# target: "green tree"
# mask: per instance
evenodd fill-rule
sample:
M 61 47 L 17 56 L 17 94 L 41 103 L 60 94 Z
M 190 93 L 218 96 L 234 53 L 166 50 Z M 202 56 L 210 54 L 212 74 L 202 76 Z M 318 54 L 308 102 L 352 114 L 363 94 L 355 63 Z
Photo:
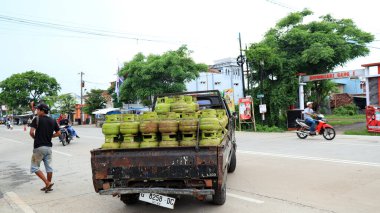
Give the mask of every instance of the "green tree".
M 91 91 L 86 95 L 88 96 L 86 100 L 85 98 L 85 105 L 83 109 L 83 110 L 86 114 L 90 114 L 97 109 L 101 109 L 105 107 L 106 103 L 106 100 L 102 95 L 104 91 L 105 90 L 97 89 L 91 89 Z
M 150 100 L 148 103 L 151 103 L 150 98 L 154 95 L 166 93 L 181 92 L 186 90 L 185 82 L 192 80 L 199 76 L 199 71 L 206 71 L 208 67 L 204 64 L 196 64 L 190 56 L 191 51 L 188 50 L 186 46 L 181 46 L 178 50 L 165 52 L 163 55 L 151 55 L 145 56 L 141 53 L 138 53 L 131 61 L 124 63 L 124 67 L 119 71 L 119 76 L 124 76 L 125 79 L 121 87 L 120 99 L 126 103 L 131 103 L 137 100 L 141 100 L 145 102 L 144 100 Z
M 365 44 L 372 42 L 374 38 L 371 34 L 363 31 L 358 28 L 351 19 L 335 19 L 330 15 L 321 16 L 318 21 L 312 21 L 308 23 L 304 23 L 303 19 L 313 13 L 306 9 L 300 12 L 294 12 L 282 19 L 272 28 L 265 34 L 264 38 L 261 42 L 252 44 L 246 52 L 249 64 L 254 71 L 249 76 L 249 80 L 252 85 L 258 85 L 248 92 L 254 97 L 260 93 L 265 95 L 263 101 L 267 104 L 268 112 L 268 124 L 273 125 L 279 125 L 284 123 L 281 119 L 285 118 L 284 114 L 289 105 L 293 105 L 297 102 L 298 92 L 298 80 L 297 73 L 305 73 L 308 75 L 332 72 L 334 68 L 358 57 L 367 55 L 369 51 Z M 313 97 L 306 97 L 306 100 L 313 100 L 318 106 L 324 99 L 332 87 L 330 82 L 309 82 L 304 93 L 308 95 L 310 90 Z M 254 102 L 258 103 L 259 99 Z
M 31 100 L 37 101 L 41 100 L 45 96 L 53 96 L 57 95 L 58 91 L 61 89 L 55 78 L 51 77 L 46 74 L 38 72 L 32 70 L 22 73 L 18 74 L 14 74 L 8 78 L 0 82 L 0 87 L 1 91 L 0 95 L 0 99 L 5 103 L 12 109 L 22 108 L 26 108 Z
M 76 101 L 74 97 L 70 94 L 69 93 L 67 94 L 63 94 L 58 96 L 57 101 L 57 108 L 58 108 L 60 113 L 63 114 L 68 114 L 70 115 L 75 112 L 75 107 Z

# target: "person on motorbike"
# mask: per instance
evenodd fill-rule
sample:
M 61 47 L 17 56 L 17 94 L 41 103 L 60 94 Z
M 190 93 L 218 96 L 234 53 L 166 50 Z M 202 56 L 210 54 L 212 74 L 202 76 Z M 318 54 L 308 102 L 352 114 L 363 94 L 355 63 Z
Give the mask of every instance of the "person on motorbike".
M 6 126 L 7 128 L 12 130 L 13 128 L 12 121 L 11 117 L 7 117 L 6 124 Z
M 64 125 L 67 130 L 72 137 L 80 138 L 76 133 L 76 132 L 72 126 L 70 125 L 71 123 L 67 117 L 66 115 L 63 115 L 61 120 L 59 122 L 60 125 Z
M 307 108 L 305 108 L 303 112 L 304 116 L 304 117 L 306 124 L 310 126 L 310 135 L 316 135 L 315 130 L 316 125 L 316 121 L 313 119 L 314 113 L 313 109 L 312 108 L 313 102 L 307 102 Z

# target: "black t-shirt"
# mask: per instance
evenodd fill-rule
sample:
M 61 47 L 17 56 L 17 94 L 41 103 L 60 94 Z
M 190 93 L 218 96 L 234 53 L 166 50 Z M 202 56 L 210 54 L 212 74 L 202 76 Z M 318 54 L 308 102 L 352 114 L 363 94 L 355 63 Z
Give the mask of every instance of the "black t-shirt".
M 45 146 L 52 147 L 52 143 L 51 140 L 54 133 L 55 132 L 59 131 L 59 127 L 56 121 L 53 119 L 47 116 L 43 116 L 38 118 L 39 122 L 37 127 L 37 117 L 34 118 L 30 126 L 36 129 L 35 134 L 34 144 L 34 148 L 39 148 L 37 147 Z
M 69 120 L 67 119 L 64 119 L 60 120 L 59 124 L 62 125 L 68 125 L 69 124 Z

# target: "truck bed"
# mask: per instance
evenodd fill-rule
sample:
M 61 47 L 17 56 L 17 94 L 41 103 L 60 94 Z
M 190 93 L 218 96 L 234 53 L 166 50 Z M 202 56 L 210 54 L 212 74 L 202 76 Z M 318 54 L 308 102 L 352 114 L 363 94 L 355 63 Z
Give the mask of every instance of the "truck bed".
M 218 183 L 218 169 L 222 170 L 223 160 L 223 156 L 228 156 L 223 154 L 225 142 L 221 146 L 199 147 L 167 147 L 136 149 L 96 149 L 91 151 L 91 161 L 95 191 L 101 194 L 125 194 L 141 192 L 152 192 L 170 194 L 213 194 L 213 189 Z M 210 190 L 201 191 L 207 188 Z M 222 162 L 218 165 L 218 160 Z

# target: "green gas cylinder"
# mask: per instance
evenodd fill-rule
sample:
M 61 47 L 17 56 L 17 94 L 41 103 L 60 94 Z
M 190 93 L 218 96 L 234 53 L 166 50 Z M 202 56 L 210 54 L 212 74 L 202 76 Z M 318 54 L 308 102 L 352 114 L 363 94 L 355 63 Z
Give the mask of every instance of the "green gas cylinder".
M 164 133 L 176 133 L 178 130 L 178 122 L 179 114 L 178 114 L 174 112 L 168 112 L 170 113 L 165 113 L 165 117 L 160 119 L 158 123 L 159 127 L 159 132 Z
M 217 109 L 216 111 L 217 115 L 217 119 L 218 118 L 220 123 L 223 128 L 225 128 L 227 126 L 228 122 L 228 118 L 224 109 Z
M 196 100 L 196 97 L 188 96 L 184 96 L 185 101 L 188 105 L 188 111 L 192 111 L 195 112 L 199 110 L 199 105 Z
M 158 130 L 158 117 L 156 112 L 146 112 L 139 118 L 141 119 L 139 128 L 140 132 L 144 133 L 145 134 L 156 133 Z
M 118 135 L 120 132 L 120 114 L 115 114 L 111 115 L 106 115 L 105 123 L 104 123 L 102 127 L 102 131 L 104 135 Z
M 139 126 L 140 122 L 136 121 L 135 120 L 135 115 L 133 114 L 123 114 L 122 117 L 122 122 L 120 125 L 120 133 L 124 135 L 135 134 L 137 134 L 139 131 Z
M 216 131 L 221 129 L 221 126 L 217 117 L 216 116 L 216 110 L 214 109 L 205 109 L 207 110 L 202 110 L 201 114 L 200 123 L 200 130 L 205 131 Z
M 155 112 L 159 114 L 170 112 L 170 109 L 172 100 L 168 97 L 164 97 L 160 98 L 157 98 L 157 100 L 155 108 Z
M 184 97 L 183 95 L 178 95 L 180 96 L 174 96 L 173 104 L 172 102 L 171 105 L 171 111 L 173 112 L 182 113 L 184 111 L 189 110 L 189 105 L 185 102 Z
M 217 146 L 221 143 L 221 139 L 215 138 L 216 139 L 209 138 L 208 139 L 204 139 L 200 140 L 199 146 Z
M 179 122 L 179 130 L 182 132 L 196 132 L 198 127 L 198 117 L 197 113 L 193 112 L 187 112 L 187 111 L 182 113 L 182 118 Z

